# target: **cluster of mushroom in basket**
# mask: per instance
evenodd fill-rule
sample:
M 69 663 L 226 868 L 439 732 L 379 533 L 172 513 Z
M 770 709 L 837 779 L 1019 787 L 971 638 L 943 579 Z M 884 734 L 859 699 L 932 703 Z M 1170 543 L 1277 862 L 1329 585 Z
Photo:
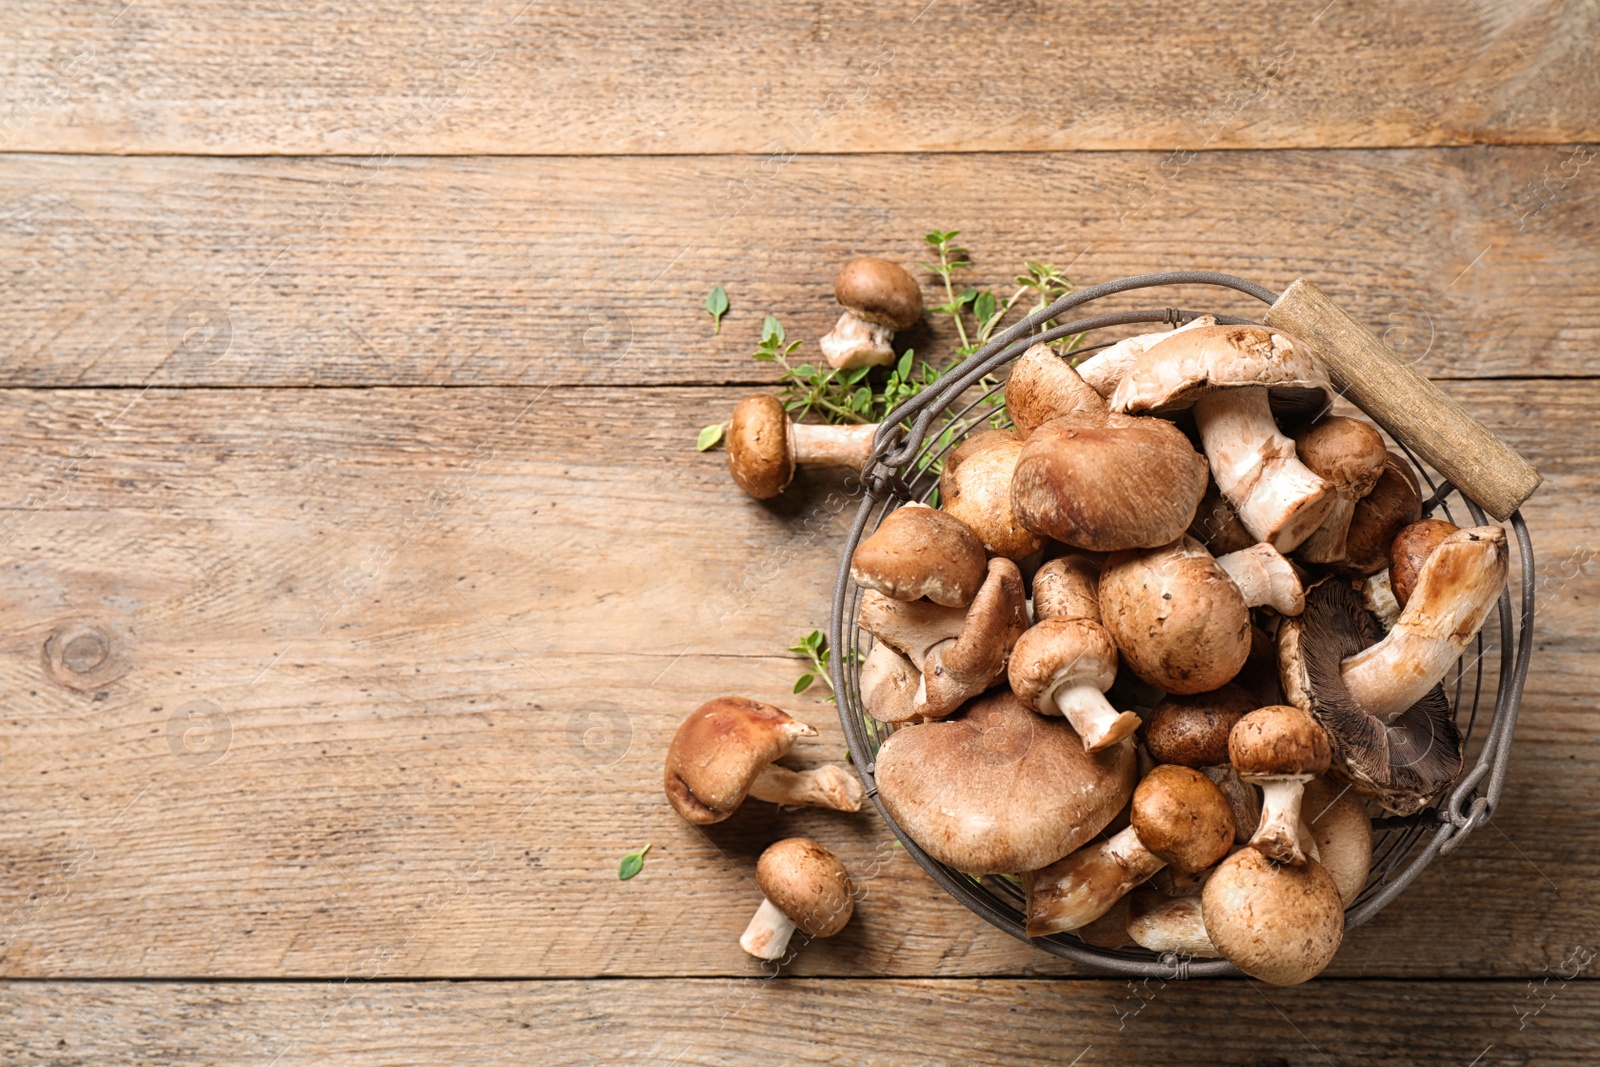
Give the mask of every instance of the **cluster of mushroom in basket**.
M 872 767 L 881 805 L 926 854 L 959 872 L 1020 878 L 1030 936 L 1072 932 L 1087 944 L 1227 959 L 1248 975 L 1282 985 L 1316 976 L 1339 949 L 1346 910 L 1369 881 L 1373 811 L 1415 815 L 1452 784 L 1463 767 L 1463 744 L 1442 680 L 1484 623 L 1508 577 L 1504 530 L 1421 519 L 1422 498 L 1410 467 L 1365 420 L 1327 414 L 1333 394 L 1321 362 L 1306 344 L 1265 326 L 1220 324 L 1207 315 L 1170 331 L 1129 337 L 1074 363 L 1041 344 L 1017 359 L 1004 390 L 1013 429 L 984 430 L 962 439 L 943 461 L 936 508 L 912 501 L 894 510 L 856 547 L 849 573 L 861 591 L 857 625 L 874 640 L 858 669 L 861 707 L 892 728 Z M 696 824 L 724 819 L 745 797 L 858 811 L 862 793 L 855 777 L 837 766 L 799 773 L 775 765 L 797 737 L 816 732 L 773 706 L 729 696 L 703 705 L 680 728 L 667 757 L 666 790 L 675 807 Z M 797 927 L 814 937 L 834 934 L 850 917 L 850 878 L 836 858 L 811 840 L 791 839 L 769 848 L 757 867 L 764 900 L 743 941 L 747 950 L 775 959 Z M 824 429 L 767 421 L 753 442 L 737 413 L 729 439 L 729 468 L 745 486 L 751 450 L 789 465 Z

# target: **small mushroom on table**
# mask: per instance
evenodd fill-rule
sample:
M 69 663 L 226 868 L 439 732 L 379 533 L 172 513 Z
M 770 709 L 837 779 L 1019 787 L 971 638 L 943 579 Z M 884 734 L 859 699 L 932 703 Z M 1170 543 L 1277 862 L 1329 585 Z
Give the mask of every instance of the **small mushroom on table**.
M 987 556 L 979 539 L 963 522 L 949 514 L 912 501 L 887 515 L 871 535 L 860 542 L 852 556 L 850 574 L 855 584 L 899 601 L 913 601 L 924 598 L 945 607 L 964 607 L 972 602 L 987 575 Z
M 797 928 L 809 938 L 828 938 L 840 932 L 853 915 L 854 888 L 847 870 L 834 854 L 810 838 L 796 837 L 777 841 L 763 852 L 757 864 L 757 882 L 764 898 L 740 939 L 742 949 L 761 960 L 782 959 Z
M 1311 715 L 1295 706 L 1279 705 L 1256 709 L 1236 723 L 1229 734 L 1230 761 L 1242 780 L 1263 789 L 1262 813 L 1256 830 L 1247 844 L 1280 863 L 1297 864 L 1307 861 L 1299 842 L 1302 797 L 1305 784 L 1328 769 L 1331 758 L 1329 739 Z
M 892 363 L 896 357 L 891 344 L 894 334 L 915 324 L 923 314 L 923 298 L 916 280 L 897 264 L 881 258 L 863 257 L 848 262 L 835 278 L 835 297 L 845 309 L 832 330 L 820 340 L 819 347 L 831 366 L 840 371 Z
M 770 499 L 782 493 L 791 482 L 798 464 L 861 469 L 870 455 L 877 424 L 841 426 L 792 422 L 780 399 L 766 394 L 746 398 L 735 407 L 726 436 L 727 462 L 732 480 L 753 499 Z
M 986 430 L 967 437 L 947 455 L 939 480 L 940 508 L 972 529 L 988 552 L 1015 560 L 1022 560 L 1043 548 L 1043 538 L 1022 526 L 1013 513 L 1011 502 L 1011 488 L 1016 465 L 1023 446 L 1018 434 L 1011 430 Z
M 1277 864 L 1253 848 L 1242 848 L 1224 860 L 1207 879 L 1201 897 L 1203 922 L 1208 938 L 1222 956 L 1251 977 L 1279 986 L 1304 982 L 1321 972 L 1334 957 L 1342 940 L 1345 918 L 1339 889 L 1324 866 L 1311 858 L 1299 866 Z
M 859 812 L 864 791 L 854 775 L 833 764 L 800 773 L 774 764 L 786 754 L 797 737 L 817 735 L 815 728 L 794 719 L 776 707 L 742 697 L 727 696 L 711 700 L 692 712 L 677 730 L 666 754 L 664 781 L 665 792 L 673 807 L 692 824 L 707 825 L 727 819 L 748 796 L 786 806 L 813 806 Z
M 1234 836 L 1230 809 L 1225 798 L 1205 775 L 1191 768 L 1161 764 L 1145 776 L 1133 793 L 1129 826 L 1107 840 L 1083 847 L 1054 864 L 1024 876 L 1028 936 L 1043 936 L 1078 929 L 1103 915 L 1116 901 L 1168 864 L 1189 873 L 1211 866 L 1226 854 Z
M 1358 502 L 1372 492 L 1384 470 L 1388 457 L 1382 437 L 1374 427 L 1360 419 L 1330 415 L 1295 435 L 1297 454 L 1306 467 L 1330 483 L 1335 489 L 1335 502 L 1322 524 L 1301 543 L 1296 551 L 1300 558 L 1313 563 L 1331 563 L 1345 558 L 1347 533 Z

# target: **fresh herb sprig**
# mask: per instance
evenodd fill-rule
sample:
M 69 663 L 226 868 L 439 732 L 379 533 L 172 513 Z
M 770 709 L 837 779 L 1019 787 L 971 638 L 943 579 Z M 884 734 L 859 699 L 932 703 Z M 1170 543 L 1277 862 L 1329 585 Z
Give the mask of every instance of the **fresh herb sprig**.
M 787 651 L 801 656 L 809 661 L 811 669 L 799 677 L 793 687 L 793 694 L 799 694 L 808 690 L 819 677 L 832 693 L 833 687 L 830 671 L 831 653 L 826 637 L 820 630 L 815 630 L 799 640 L 797 644 L 789 647 Z

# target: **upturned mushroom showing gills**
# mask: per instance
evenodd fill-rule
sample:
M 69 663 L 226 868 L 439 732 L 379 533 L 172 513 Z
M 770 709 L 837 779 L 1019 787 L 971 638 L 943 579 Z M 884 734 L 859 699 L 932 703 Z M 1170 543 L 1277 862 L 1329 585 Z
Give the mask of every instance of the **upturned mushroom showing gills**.
M 1185 531 L 1203 495 L 1207 481 L 1205 461 L 1176 426 L 1166 420 L 1087 412 L 1055 419 L 1037 428 L 1025 441 L 1012 481 L 1012 509 L 1025 528 L 1073 547 L 1101 552 L 1166 545 Z
M 1370 424 L 1354 418 L 1329 415 L 1295 436 L 1297 454 L 1306 467 L 1330 483 L 1335 489 L 1335 503 L 1322 523 L 1297 549 L 1298 556 L 1308 562 L 1331 563 L 1345 558 L 1347 533 L 1357 502 L 1370 494 L 1385 469 L 1387 454 L 1381 435 Z
M 731 477 L 740 488 L 756 500 L 777 497 L 792 481 L 797 465 L 807 464 L 858 469 L 864 466 L 871 452 L 875 424 L 843 426 L 794 423 L 777 397 L 767 395 L 750 396 L 735 407 L 726 436 L 727 461 Z
M 1026 439 L 1041 425 L 1055 418 L 1083 413 L 1103 414 L 1108 411 L 1105 399 L 1085 383 L 1070 363 L 1045 344 L 1037 344 L 1030 348 L 1014 363 L 1005 387 L 1006 407 L 1021 438 Z
M 1249 976 L 1278 986 L 1303 983 L 1321 972 L 1337 953 L 1344 931 L 1344 914 L 1339 891 L 1330 874 L 1314 859 L 1297 866 L 1276 864 L 1254 849 L 1245 847 L 1225 859 L 1206 881 L 1201 898 L 1204 927 L 1211 942 L 1224 957 Z
M 970 874 L 1010 873 L 1043 867 L 1092 839 L 1126 805 L 1134 784 L 1136 761 L 1131 740 L 1091 755 L 1065 720 L 1040 718 L 1004 689 L 997 689 L 971 702 L 954 718 L 900 728 L 884 742 L 876 758 L 876 782 L 885 811 L 933 859 Z
M 1146 351 L 1121 380 L 1110 404 L 1114 412 L 1167 414 L 1191 407 L 1216 484 L 1255 538 L 1288 553 L 1321 525 L 1336 502 L 1333 487 L 1298 460 L 1294 442 L 1279 430 L 1270 404 L 1274 392 L 1302 405 L 1320 406 L 1331 393 L 1325 370 L 1308 347 L 1276 331 L 1254 326 L 1222 325 L 1176 332 Z
M 1282 615 L 1298 615 L 1304 606 L 1304 591 L 1300 576 L 1293 564 L 1269 544 L 1262 542 L 1248 548 L 1216 557 L 1217 563 L 1236 583 L 1248 607 L 1269 606 Z
M 1115 553 L 1108 558 L 1100 580 L 1100 603 L 1104 623 L 1133 672 L 1143 681 L 1166 693 L 1191 694 L 1216 690 L 1233 679 L 1244 665 L 1251 648 L 1250 613 L 1236 583 L 1198 543 L 1186 536 L 1170 544 L 1153 550 Z
M 891 343 L 894 334 L 915 324 L 924 312 L 922 294 L 914 278 L 897 264 L 877 257 L 865 257 L 850 261 L 835 278 L 835 297 L 845 310 L 830 333 L 820 340 L 819 345 L 830 365 L 840 370 L 889 364 L 895 357 Z
M 678 729 L 666 753 L 664 789 L 673 807 L 692 824 L 707 825 L 727 819 L 748 796 L 786 806 L 814 806 L 859 812 L 864 791 L 854 776 L 834 764 L 799 773 L 774 764 L 787 753 L 796 737 L 816 735 L 815 728 L 795 720 L 776 707 L 745 698 L 729 696 L 710 700 L 688 716 Z
M 1011 503 L 1011 484 L 1023 444 L 1016 432 L 1009 430 L 987 430 L 968 437 L 947 455 L 939 481 L 940 508 L 967 525 L 978 537 L 988 552 L 1015 560 L 1023 559 L 1042 549 L 1043 539 L 1022 526 L 1013 513 Z
M 1083 847 L 1054 864 L 1024 876 L 1028 936 L 1037 937 L 1078 929 L 1101 916 L 1120 898 L 1169 864 L 1185 872 L 1196 872 L 1214 864 L 1226 854 L 1235 836 L 1228 802 L 1208 778 L 1192 768 L 1164 765 L 1155 767 L 1134 790 L 1129 826 L 1107 840 Z
M 1302 795 L 1305 784 L 1328 769 L 1332 757 L 1327 736 L 1310 714 L 1294 706 L 1279 705 L 1260 708 L 1243 717 L 1232 729 L 1229 740 L 1230 761 L 1243 781 L 1261 787 L 1263 798 L 1260 821 L 1248 844 L 1274 861 L 1301 865 L 1306 859 L 1299 843 Z
M 1382 641 L 1347 658 L 1340 669 L 1349 697 L 1370 714 L 1388 722 L 1420 700 L 1435 686 L 1482 627 L 1507 581 L 1508 553 L 1504 531 L 1498 526 L 1461 529 L 1445 538 L 1422 565 L 1412 591 L 1397 621 Z
M 1306 610 L 1299 617 L 1283 620 L 1278 636 L 1281 679 L 1288 702 L 1312 713 L 1328 734 L 1335 766 L 1360 792 L 1400 816 L 1423 810 L 1431 799 L 1455 781 L 1462 768 L 1462 739 L 1443 689 L 1438 684 L 1389 722 L 1362 706 L 1350 693 L 1340 668 L 1346 660 L 1377 642 L 1379 629 L 1374 619 L 1362 606 L 1359 594 L 1344 581 L 1328 578 L 1308 590 Z
M 859 543 L 852 557 L 850 572 L 852 580 L 864 589 L 875 590 L 895 600 L 910 601 L 924 598 L 946 607 L 964 607 L 974 599 L 987 574 L 987 557 L 982 542 L 963 522 L 947 513 L 913 501 L 886 516 L 872 535 Z
M 1010 686 L 1019 699 L 1042 714 L 1064 716 L 1081 737 L 1086 750 L 1093 752 L 1115 744 L 1136 731 L 1141 721 L 1132 711 L 1118 711 L 1103 695 L 1115 679 L 1118 663 L 1117 649 L 1108 631 L 1096 621 L 1058 617 L 1044 618 L 1022 633 L 1012 652 L 1008 668 Z
M 834 854 L 810 838 L 796 837 L 777 841 L 763 852 L 757 864 L 757 882 L 764 898 L 740 939 L 742 949 L 761 960 L 782 959 L 797 928 L 809 938 L 827 938 L 839 933 L 853 915 L 854 888 L 847 870 Z

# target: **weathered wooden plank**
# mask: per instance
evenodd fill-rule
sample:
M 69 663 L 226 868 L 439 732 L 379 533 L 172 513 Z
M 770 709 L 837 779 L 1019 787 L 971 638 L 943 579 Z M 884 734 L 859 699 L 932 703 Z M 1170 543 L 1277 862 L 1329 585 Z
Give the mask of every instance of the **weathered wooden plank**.
M 1594 1020 L 1600 1009 L 1600 990 L 1590 981 L 1553 982 L 1534 991 L 1524 982 L 1395 982 L 1327 981 L 1284 990 L 1241 981 L 843 980 L 743 980 L 456 983 L 178 984 L 4 983 L 0 988 L 0 1050 L 9 1064 L 66 1067 L 105 1063 L 183 1065 L 222 1062 L 369 1066 L 452 1062 L 623 1063 L 729 1065 L 759 1061 L 803 1064 L 1138 1063 L 1225 1065 L 1358 1063 L 1402 1067 L 1473 1064 L 1590 1065 L 1600 1051 Z
M 659 796 L 660 754 L 682 715 L 708 696 L 737 691 L 793 708 L 823 733 L 795 751 L 801 766 L 844 756 L 832 705 L 787 691 L 799 668 L 781 649 L 824 621 L 850 502 L 843 481 L 803 477 L 792 496 L 762 507 L 733 490 L 718 455 L 691 452 L 692 432 L 739 396 L 735 389 L 530 389 L 0 391 L 0 445 L 13 460 L 0 537 L 0 694 L 0 969 L 9 976 L 742 975 L 755 972 L 735 941 L 758 897 L 750 878 L 758 851 L 780 835 L 819 836 L 856 871 L 866 897 L 843 935 L 808 947 L 793 967 L 800 974 L 1010 974 L 1065 970 L 959 909 L 889 842 L 875 817 L 751 808 L 703 833 L 682 823 Z M 1600 830 L 1587 813 L 1600 776 L 1589 720 L 1597 667 L 1595 470 L 1600 382 L 1449 382 L 1448 392 L 1501 428 L 1548 480 L 1527 508 L 1545 562 L 1538 645 L 1505 802 L 1494 821 L 1349 942 L 1334 971 L 1344 975 L 1540 975 L 1597 936 L 1587 887 L 1600 877 Z M 639 878 L 618 882 L 616 860 L 647 842 L 656 846 Z
M 1222 268 L 1277 289 L 1304 274 L 1430 376 L 1587 375 L 1600 330 L 1600 258 L 1594 254 L 1600 183 L 1569 149 L 1512 149 L 1202 153 L 1177 161 L 1158 154 L 940 155 L 802 158 L 773 169 L 748 158 L 364 160 L 0 157 L 1 383 L 15 385 L 681 384 L 763 381 L 772 371 L 749 361 L 764 313 L 777 313 L 810 353 L 836 316 L 831 276 L 849 256 L 875 252 L 912 266 L 929 258 L 920 236 L 934 228 L 961 228 L 977 259 L 967 280 L 1009 294 L 1024 259 L 1045 259 L 1066 267 L 1079 285 L 1168 268 Z M 1228 291 L 1191 289 L 1120 298 L 1103 306 L 1200 306 L 1259 315 L 1261 305 Z M 903 335 L 923 352 L 950 353 L 955 341 L 945 321 Z M 718 337 L 701 305 L 714 284 L 726 285 L 734 305 Z M 920 272 L 931 305 L 939 302 L 927 271 Z
M 632 1 L 596 11 L 584 4 L 433 0 L 420 4 L 227 4 L 212 0 L 130 5 L 112 0 L 70 6 L 27 0 L 4 7 L 0 57 L 7 72 L 0 135 L 10 149 L 86 152 L 473 154 L 746 153 L 1417 145 L 1581 141 L 1594 137 L 1596 12 L 1588 5 L 1545 5 L 1305 2 L 1260 9 L 1207 0 L 1196 4 L 966 4 L 894 0 L 845 6 L 718 2 L 668 9 Z

